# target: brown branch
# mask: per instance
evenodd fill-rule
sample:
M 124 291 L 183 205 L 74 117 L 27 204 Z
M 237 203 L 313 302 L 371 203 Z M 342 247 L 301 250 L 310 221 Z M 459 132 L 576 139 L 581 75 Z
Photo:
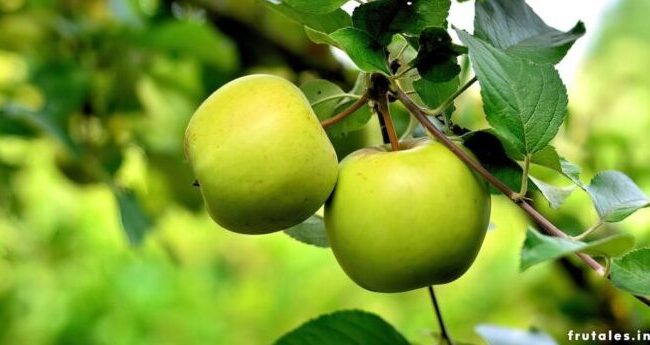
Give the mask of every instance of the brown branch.
M 332 117 L 326 119 L 321 122 L 321 126 L 324 128 L 327 128 L 339 122 L 359 109 L 368 102 L 368 96 L 366 92 L 363 95 L 347 108 Z
M 433 125 L 429 120 L 425 111 L 416 104 L 401 90 L 397 88 L 395 95 L 411 113 L 435 138 L 449 149 L 460 159 L 468 165 L 492 185 L 526 212 L 531 219 L 540 226 L 543 231 L 550 235 L 562 238 L 569 238 L 569 236 L 553 224 L 542 215 L 533 207 L 523 199 L 517 196 L 517 193 L 504 184 L 493 175 L 478 162 L 472 158 L 464 151 Z M 606 272 L 605 268 L 589 255 L 582 253 L 575 253 L 579 258 L 601 276 L 605 276 Z M 634 295 L 637 299 L 648 306 L 650 306 L 650 298 L 644 296 Z
M 377 114 L 383 120 L 382 123 L 385 127 L 385 130 L 388 136 L 389 142 L 391 146 L 392 151 L 399 151 L 399 142 L 392 119 L 390 115 L 390 111 L 388 105 L 388 101 L 386 95 L 383 95 L 377 102 L 376 108 Z

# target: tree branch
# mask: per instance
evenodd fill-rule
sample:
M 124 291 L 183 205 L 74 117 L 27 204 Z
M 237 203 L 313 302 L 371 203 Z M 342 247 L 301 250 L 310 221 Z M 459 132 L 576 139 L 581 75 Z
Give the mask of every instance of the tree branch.
M 504 184 L 493 175 L 478 162 L 472 158 L 431 123 L 427 117 L 427 113 L 411 100 L 400 88 L 394 91 L 395 95 L 411 113 L 435 138 L 449 149 L 460 159 L 473 169 L 487 181 L 526 212 L 531 219 L 545 232 L 550 235 L 562 238 L 571 238 L 566 234 L 549 221 L 527 202 L 523 199 L 517 197 L 517 193 Z M 606 275 L 606 269 L 599 263 L 589 255 L 582 253 L 575 253 L 581 260 L 603 277 Z M 633 295 L 640 301 L 650 307 L 650 299 L 644 296 Z
M 339 122 L 345 118 L 353 113 L 367 103 L 368 99 L 367 93 L 364 93 L 363 95 L 347 108 L 332 117 L 329 118 L 322 121 L 321 124 L 323 128 L 327 128 Z

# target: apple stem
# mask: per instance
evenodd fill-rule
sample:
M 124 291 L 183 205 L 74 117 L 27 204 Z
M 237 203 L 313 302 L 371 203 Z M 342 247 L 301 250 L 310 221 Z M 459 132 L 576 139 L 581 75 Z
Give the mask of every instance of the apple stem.
M 438 323 L 442 339 L 446 344 L 450 345 L 454 345 L 454 344 L 449 334 L 445 325 L 439 305 L 434 290 L 433 286 L 428 286 L 428 290 L 430 298 L 432 302 Z
M 379 117 L 382 129 L 382 132 L 386 134 L 390 143 L 392 151 L 399 151 L 399 140 L 397 136 L 391 116 L 386 95 L 378 99 L 376 104 L 375 109 Z
M 335 115 L 320 122 L 323 128 L 327 128 L 341 121 L 359 109 L 367 103 L 369 98 L 367 93 L 362 94 L 356 101 L 347 108 Z
M 393 82 L 393 94 L 409 111 L 422 125 L 431 134 L 471 168 L 502 193 L 526 212 L 531 219 L 546 233 L 550 235 L 562 238 L 567 238 L 571 237 L 557 227 L 542 215 L 523 198 L 519 197 L 519 194 L 511 189 L 502 182 L 481 165 L 478 161 L 473 159 L 435 126 L 427 117 L 427 112 L 411 100 L 409 96 Z M 606 268 L 590 256 L 583 253 L 576 253 L 577 256 L 586 264 L 603 277 L 608 277 Z M 634 295 L 635 298 L 650 307 L 650 298 L 638 295 Z M 460 95 L 457 92 L 453 97 Z M 451 103 L 447 100 L 445 104 Z

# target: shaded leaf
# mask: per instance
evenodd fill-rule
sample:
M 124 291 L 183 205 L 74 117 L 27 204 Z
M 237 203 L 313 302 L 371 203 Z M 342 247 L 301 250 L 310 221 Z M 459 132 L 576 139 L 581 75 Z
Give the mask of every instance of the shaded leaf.
M 318 103 L 312 107 L 317 116 L 321 121 L 332 116 L 338 105 L 344 98 L 336 98 L 331 100 L 320 102 L 322 100 L 328 97 L 337 95 L 344 94 L 343 90 L 337 85 L 327 80 L 321 79 L 314 79 L 306 82 L 299 87 L 311 104 Z
M 120 214 L 121 223 L 127 235 L 127 237 L 131 245 L 137 246 L 141 244 L 145 235 L 153 224 L 149 216 L 144 210 L 133 192 L 128 190 L 116 190 L 114 192 Z
M 624 219 L 639 209 L 650 206 L 650 200 L 628 176 L 618 171 L 606 171 L 596 174 L 586 189 L 590 195 L 600 218 L 606 222 L 617 222 Z
M 377 315 L 362 311 L 351 310 L 349 311 L 339 311 L 331 314 L 323 315 L 307 322 L 296 329 L 286 334 L 276 341 L 273 345 L 357 345 L 362 344 L 385 345 L 408 345 L 409 343 L 396 329 Z
M 419 41 L 419 47 L 417 56 L 410 64 L 416 67 L 422 78 L 432 82 L 445 82 L 451 80 L 459 74 L 461 69 L 457 62 L 457 56 L 465 53 L 463 48 L 452 43 L 451 38 L 444 28 L 431 27 L 426 29 L 420 34 Z
M 491 325 L 478 325 L 475 329 L 478 334 L 486 341 L 488 345 L 557 345 L 556 341 L 543 331 L 537 330 L 520 330 Z
M 626 253 L 635 247 L 635 238 L 633 235 L 625 233 L 620 233 L 612 236 L 588 242 L 589 246 L 585 248 L 582 252 L 594 256 L 599 256 L 616 257 Z
M 429 81 L 424 79 L 420 79 L 413 82 L 413 87 L 424 104 L 431 109 L 435 109 L 443 104 L 458 88 L 460 84 L 459 78 L 454 78 L 448 81 L 439 83 Z
M 344 50 L 356 65 L 360 69 L 365 72 L 383 72 L 389 75 L 389 71 L 386 60 L 386 52 L 384 48 L 377 44 L 364 32 L 355 28 L 347 27 L 333 32 L 330 36 L 342 50 Z
M 326 35 L 342 28 L 352 26 L 352 21 L 350 15 L 340 9 L 324 14 L 317 14 L 300 11 L 282 2 L 276 2 L 264 1 L 265 5 L 274 10 L 282 14 L 293 21 L 302 24 L 311 29 L 311 31 L 320 33 Z
M 482 40 L 472 36 L 461 30 L 457 30 L 459 37 L 469 48 L 469 55 L 481 87 L 481 93 L 488 122 L 493 126 L 499 136 L 510 142 L 519 153 L 524 155 L 534 153 L 544 149 L 556 134 L 564 119 L 568 101 L 565 88 L 557 72 L 552 65 L 539 65 L 527 60 L 511 56 Z
M 563 58 L 575 41 L 585 33 L 585 26 L 579 21 L 569 32 L 563 32 L 546 25 L 542 19 L 528 6 L 524 0 L 493 0 L 489 1 L 475 1 L 475 35 L 489 42 L 494 46 L 504 50 L 509 54 L 534 61 L 538 63 L 545 63 L 556 64 Z
M 284 231 L 288 235 L 294 239 L 303 243 L 319 247 L 325 248 L 329 247 L 329 243 L 324 223 L 323 218 L 317 215 L 314 215 L 303 222 Z
M 621 289 L 635 294 L 646 295 L 650 295 L 650 248 L 643 248 L 631 252 L 620 258 L 615 258 L 612 263 L 610 278 L 614 285 Z

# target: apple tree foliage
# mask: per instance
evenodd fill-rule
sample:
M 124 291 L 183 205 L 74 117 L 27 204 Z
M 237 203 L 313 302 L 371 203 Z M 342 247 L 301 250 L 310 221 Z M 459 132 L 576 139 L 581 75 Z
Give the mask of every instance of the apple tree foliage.
M 578 253 L 587 254 L 603 260 L 608 278 L 619 288 L 641 296 L 649 295 L 650 261 L 645 249 L 633 250 L 635 243 L 633 235 L 621 233 L 599 236 L 596 231 L 604 224 L 621 221 L 639 209 L 650 205 L 650 200 L 630 178 L 620 171 L 598 172 L 588 184 L 581 180 L 579 167 L 563 158 L 551 143 L 566 119 L 568 101 L 567 90 L 555 66 L 567 53 L 575 41 L 586 32 L 582 21 L 566 32 L 550 27 L 523 1 L 494 0 L 476 1 L 473 34 L 447 21 L 451 0 L 419 1 L 378 0 L 359 3 L 349 15 L 339 8 L 345 1 L 286 1 L 265 4 L 302 24 L 309 38 L 316 43 L 328 45 L 344 51 L 360 71 L 358 85 L 347 93 L 361 95 L 368 86 L 368 75 L 379 73 L 393 80 L 422 107 L 440 111 L 436 122 L 447 134 L 460 136 L 489 172 L 513 190 L 525 194 L 533 189 L 540 192 L 552 208 L 558 208 L 572 192 L 580 191 L 589 194 L 598 215 L 595 225 L 578 236 L 551 236 L 532 226 L 528 229 L 521 255 L 521 271 L 539 263 Z M 391 339 L 390 344 L 404 343 L 391 326 L 373 316 L 357 311 L 347 311 L 324 316 L 308 322 L 280 339 L 277 344 L 329 344 L 382 343 L 380 339 Z M 471 70 L 479 82 L 485 116 L 490 128 L 474 132 L 452 129 L 451 116 L 454 103 L 447 103 L 468 79 Z M 322 80 L 302 87 L 311 102 L 320 102 L 315 110 L 321 121 L 334 116 L 346 101 L 331 96 L 346 93 L 330 81 Z M 521 343 L 534 344 L 555 344 L 545 333 L 506 330 L 488 326 L 480 326 L 475 330 L 491 344 Z M 327 246 L 321 216 L 315 215 L 306 222 L 288 230 L 289 235 L 303 242 L 322 247 Z M 329 136 L 337 136 L 362 127 L 371 116 L 367 112 L 352 115 L 328 129 Z M 547 168 L 564 177 L 569 185 L 557 186 L 531 173 L 530 166 Z M 461 67 L 459 58 L 469 59 L 472 64 Z M 418 127 L 413 125 L 411 134 L 417 135 Z M 452 40 L 452 34 L 458 38 L 458 44 Z
M 639 209 L 650 205 L 650 199 L 621 171 L 603 171 L 584 182 L 580 168 L 563 157 L 551 143 L 567 118 L 568 93 L 555 67 L 586 29 L 580 21 L 566 33 L 549 26 L 522 0 L 476 0 L 473 30 L 458 28 L 447 21 L 452 0 L 359 0 L 351 14 L 341 8 L 348 0 L 260 0 L 258 5 L 267 7 L 302 25 L 311 41 L 343 51 L 360 71 L 356 85 L 350 90 L 344 90 L 334 82 L 323 79 L 311 81 L 301 86 L 321 121 L 330 118 L 355 101 L 344 94 L 361 95 L 368 89 L 371 74 L 381 74 L 396 81 L 418 105 L 441 114 L 430 119 L 451 138 L 461 139 L 488 171 L 514 191 L 537 191 L 556 209 L 573 193 L 586 193 L 593 202 L 598 218 L 585 236 L 555 237 L 532 225 L 527 230 L 521 253 L 521 271 L 542 262 L 582 253 L 601 259 L 613 286 L 639 296 L 650 296 L 650 248 L 635 248 L 634 236 L 622 233 L 604 235 L 597 232 L 604 224 L 620 222 Z M 187 118 L 178 119 L 174 114 L 189 113 L 205 96 L 204 85 L 211 89 L 236 76 L 240 58 L 233 41 L 202 21 L 169 20 L 169 13 L 146 14 L 131 1 L 111 1 L 122 27 L 97 28 L 82 20 L 76 22 L 66 16 L 36 22 L 32 30 L 21 31 L 21 17 L 3 25 L 3 31 L 17 34 L 0 35 L 0 45 L 30 56 L 29 81 L 42 95 L 34 98 L 32 90 L 16 88 L 0 99 L 0 134 L 35 137 L 43 133 L 55 139 L 64 150 L 55 163 L 66 177 L 79 184 L 104 183 L 110 186 L 128 241 L 134 245 L 140 244 L 156 220 L 156 200 L 147 200 L 134 189 L 118 183 L 121 165 L 139 153 L 128 148 L 134 137 L 140 142 L 148 163 L 168 184 L 160 193 L 169 193 L 189 208 L 200 209 L 201 201 L 193 190 L 187 191 L 193 177 L 187 165 L 178 164 L 177 157 L 182 154 L 182 133 L 174 130 L 185 126 Z M 409 344 L 396 329 L 376 315 L 352 309 L 319 316 L 281 337 L 275 344 Z M 453 97 L 470 82 L 472 73 L 479 82 L 485 118 L 490 128 L 470 132 L 452 123 Z M 488 325 L 477 325 L 476 332 L 490 344 L 556 344 L 547 334 L 538 330 L 511 330 Z M 321 215 L 316 214 L 301 224 L 286 231 L 287 235 L 313 246 L 329 247 Z M 326 130 L 332 138 L 360 129 L 374 116 L 371 108 L 365 106 Z M 403 108 L 396 107 L 392 114 L 400 137 L 426 135 Z M 528 166 L 543 168 L 563 177 L 567 184 L 558 186 L 532 173 Z M 142 106 L 148 119 L 159 122 L 159 133 L 141 125 L 135 112 Z M 180 59 L 173 63 L 155 57 L 160 52 L 175 56 L 192 56 L 200 65 Z M 169 7 L 160 12 L 180 12 L 186 20 L 194 15 L 186 9 Z M 0 178 L 11 174 L 15 167 L 0 162 Z M 72 46 L 85 53 L 73 58 L 60 53 Z M 163 98 L 176 100 L 174 110 L 164 106 Z M 34 7 L 48 6 L 48 1 L 35 1 Z M 7 196 L 0 192 L 0 202 L 7 202 Z M 35 40 L 38 51 L 26 43 Z

